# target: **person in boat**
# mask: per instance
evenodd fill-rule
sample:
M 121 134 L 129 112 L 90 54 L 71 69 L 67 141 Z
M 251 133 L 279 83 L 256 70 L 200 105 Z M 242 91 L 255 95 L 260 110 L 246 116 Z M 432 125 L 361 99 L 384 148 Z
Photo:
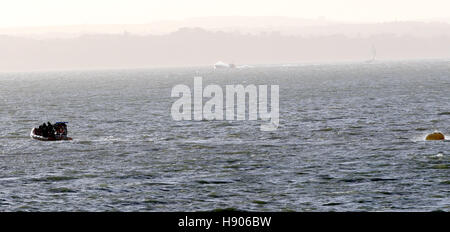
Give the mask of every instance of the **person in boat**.
M 34 128 L 34 134 L 39 135 L 41 135 L 43 133 L 41 132 L 42 126 L 39 126 L 39 128 Z
M 58 122 L 54 124 L 55 129 L 55 133 L 56 139 L 67 139 L 67 126 L 65 122 Z
M 48 128 L 45 122 L 42 126 L 42 135 L 40 136 L 47 137 L 48 137 Z
M 49 122 L 47 123 L 48 127 L 48 137 L 53 139 L 57 138 L 55 136 L 55 130 L 53 125 Z
M 37 128 L 36 127 L 34 133 L 37 135 L 42 136 L 48 138 L 55 138 L 55 132 L 54 127 L 49 121 L 48 124 L 45 123 L 41 125 Z

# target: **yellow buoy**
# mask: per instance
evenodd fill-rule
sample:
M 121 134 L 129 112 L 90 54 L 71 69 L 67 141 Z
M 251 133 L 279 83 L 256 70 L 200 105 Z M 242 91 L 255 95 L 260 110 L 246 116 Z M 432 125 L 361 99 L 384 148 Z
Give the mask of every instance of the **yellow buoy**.
M 427 135 L 425 139 L 428 140 L 445 140 L 445 138 L 444 134 L 443 134 L 439 132 L 435 132 L 433 133 L 432 133 L 428 135 Z

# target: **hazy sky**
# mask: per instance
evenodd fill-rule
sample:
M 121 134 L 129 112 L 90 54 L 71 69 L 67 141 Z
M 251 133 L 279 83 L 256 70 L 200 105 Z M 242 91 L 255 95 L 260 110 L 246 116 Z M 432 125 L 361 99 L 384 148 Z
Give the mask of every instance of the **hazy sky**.
M 78 24 L 114 24 L 147 23 L 153 21 L 171 19 L 180 19 L 192 17 L 213 16 L 283 16 L 305 18 L 313 18 L 324 17 L 331 20 L 359 22 L 373 22 L 403 20 L 423 20 L 445 18 L 449 19 L 450 0 L 444 0 L 306 0 L 182 0 L 59 0 L 0 0 L 0 27 L 37 26 Z

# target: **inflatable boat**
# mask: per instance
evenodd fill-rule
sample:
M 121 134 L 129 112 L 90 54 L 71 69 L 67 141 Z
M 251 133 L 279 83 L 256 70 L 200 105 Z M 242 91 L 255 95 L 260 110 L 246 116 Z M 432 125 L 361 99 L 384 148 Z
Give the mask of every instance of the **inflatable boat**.
M 56 122 L 53 126 L 49 121 L 48 124 L 45 123 L 41 125 L 37 128 L 33 128 L 30 133 L 30 137 L 37 140 L 44 141 L 50 141 L 69 140 L 73 140 L 67 136 L 67 122 Z
M 37 128 L 33 128 L 31 131 L 30 136 L 31 138 L 42 141 L 53 141 L 68 140 L 72 140 L 72 138 L 68 137 L 55 138 L 45 137 L 38 135 L 35 134 L 35 129 Z

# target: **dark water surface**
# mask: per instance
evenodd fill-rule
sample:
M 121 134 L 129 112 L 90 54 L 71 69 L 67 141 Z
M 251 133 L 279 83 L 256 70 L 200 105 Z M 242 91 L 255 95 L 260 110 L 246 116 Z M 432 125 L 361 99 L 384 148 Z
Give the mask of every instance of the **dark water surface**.
M 450 62 L 430 61 L 426 62 L 395 62 L 367 64 L 310 65 L 291 67 L 259 67 L 244 69 L 214 71 L 208 68 L 68 72 L 6 73 L 0 75 L 0 211 L 61 211 L 187 211 L 233 209 L 255 211 L 327 211 L 331 210 L 356 211 L 450 211 L 450 141 L 424 141 L 425 134 L 438 130 L 450 136 Z M 178 84 L 193 86 L 194 75 L 202 75 L 204 84 L 245 84 L 276 84 L 280 86 L 280 126 L 276 132 L 260 132 L 260 121 L 172 121 L 169 108 L 176 99 L 170 97 L 172 87 Z M 68 142 L 42 142 L 29 138 L 30 129 L 44 121 L 69 120 L 69 133 L 75 140 Z

